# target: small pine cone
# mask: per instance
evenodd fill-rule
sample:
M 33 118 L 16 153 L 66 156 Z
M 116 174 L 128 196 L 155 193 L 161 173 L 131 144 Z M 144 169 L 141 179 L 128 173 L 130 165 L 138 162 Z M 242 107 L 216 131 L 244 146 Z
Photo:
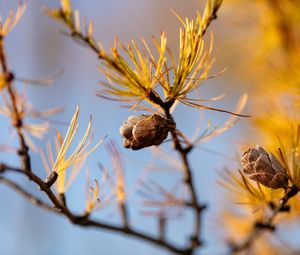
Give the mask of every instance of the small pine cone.
M 288 176 L 285 169 L 276 157 L 271 153 L 267 153 L 262 147 L 258 146 L 256 148 L 252 148 L 245 152 L 242 157 L 241 162 L 243 166 L 243 172 L 251 179 L 265 186 L 273 189 L 284 188 L 288 187 Z
M 156 114 L 148 115 L 130 116 L 123 124 L 120 128 L 120 133 L 123 138 L 123 144 L 125 148 L 130 148 L 134 150 L 137 150 L 154 145 L 157 146 L 161 144 L 167 137 L 170 130 L 175 128 L 175 123 L 174 123 L 160 115 Z

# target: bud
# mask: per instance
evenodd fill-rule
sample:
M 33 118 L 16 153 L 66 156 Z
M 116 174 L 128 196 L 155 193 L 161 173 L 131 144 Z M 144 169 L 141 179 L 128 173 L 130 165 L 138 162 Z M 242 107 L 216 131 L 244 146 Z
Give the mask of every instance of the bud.
M 124 139 L 123 140 L 123 144 L 125 148 L 130 148 L 134 150 L 137 150 L 154 145 L 157 146 L 161 144 L 167 137 L 170 130 L 175 128 L 175 123 L 167 119 L 162 116 L 157 114 L 149 115 L 130 116 L 123 124 L 120 128 L 120 133 Z
M 258 146 L 256 148 L 252 148 L 245 152 L 242 157 L 241 162 L 243 166 L 243 172 L 251 179 L 265 186 L 273 189 L 284 188 L 288 187 L 288 177 L 285 169 L 276 157 L 271 153 L 267 153 L 262 147 Z

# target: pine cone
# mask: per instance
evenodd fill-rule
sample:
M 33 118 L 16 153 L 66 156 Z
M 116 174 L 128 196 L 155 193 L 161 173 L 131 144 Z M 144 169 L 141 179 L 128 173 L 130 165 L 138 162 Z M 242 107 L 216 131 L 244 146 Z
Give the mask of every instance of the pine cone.
M 120 133 L 124 139 L 123 140 L 123 144 L 125 148 L 130 148 L 134 150 L 137 150 L 154 145 L 157 146 L 161 144 L 167 137 L 170 130 L 175 128 L 175 123 L 168 120 L 162 116 L 157 114 L 149 115 L 130 116 L 123 124 L 120 128 Z
M 243 154 L 241 161 L 243 166 L 243 172 L 251 179 L 265 186 L 273 189 L 284 188 L 288 187 L 288 176 L 285 169 L 276 157 L 272 154 L 266 152 L 262 147 L 258 146 L 256 148 L 252 148 Z

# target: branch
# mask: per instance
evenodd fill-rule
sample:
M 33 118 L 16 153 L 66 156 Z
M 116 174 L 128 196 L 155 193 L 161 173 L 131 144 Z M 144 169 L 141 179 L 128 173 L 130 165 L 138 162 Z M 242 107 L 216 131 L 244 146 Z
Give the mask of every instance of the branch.
M 190 201 L 186 202 L 190 206 L 194 213 L 194 225 L 195 227 L 190 237 L 190 242 L 187 248 L 181 249 L 168 243 L 164 238 L 164 223 L 160 224 L 161 228 L 160 235 L 156 238 L 132 229 L 128 224 L 128 220 L 127 211 L 125 205 L 121 206 L 121 210 L 123 219 L 124 227 L 118 227 L 98 222 L 92 221 L 85 217 L 73 215 L 67 208 L 67 207 L 58 201 L 59 203 L 53 198 L 53 194 L 49 187 L 45 187 L 43 182 L 38 184 L 44 192 L 48 195 L 50 200 L 59 208 L 61 208 L 63 214 L 64 214 L 75 224 L 83 226 L 92 226 L 124 233 L 131 235 L 168 249 L 173 252 L 183 254 L 190 254 L 194 253 L 195 249 L 202 244 L 200 235 L 202 223 L 201 217 L 202 215 L 202 211 L 206 206 L 199 203 L 199 200 L 196 189 L 194 185 L 194 180 L 191 168 L 188 159 L 188 155 L 191 151 L 193 147 L 189 145 L 185 147 L 178 137 L 178 134 L 174 128 L 171 132 L 175 149 L 179 154 L 183 164 L 185 177 L 183 181 L 187 185 L 190 197 Z M 106 61 L 117 69 L 119 68 L 113 60 L 107 58 L 98 45 L 92 34 L 93 28 L 93 24 L 91 23 L 87 33 L 83 33 L 75 24 L 79 22 L 79 17 L 74 18 L 72 11 L 61 8 L 58 12 L 49 12 L 50 16 L 55 17 L 62 22 L 68 27 L 70 36 L 78 42 L 89 47 L 93 52 L 97 54 L 97 57 Z M 174 101 L 162 101 L 155 91 L 151 90 L 149 93 L 149 100 L 153 103 L 160 106 L 164 111 L 167 118 L 171 121 L 175 123 L 170 111 Z M 212 5 L 212 10 L 208 12 L 208 6 L 205 18 L 206 22 L 202 30 L 201 36 L 204 36 L 209 26 L 213 20 L 217 18 L 217 12 L 222 2 L 221 0 L 218 0 L 215 5 Z M 124 72 L 121 68 L 120 73 Z M 212 0 L 209 4 L 213 4 Z
M 60 213 L 60 211 L 53 207 L 49 205 L 43 201 L 38 198 L 37 198 L 28 192 L 23 188 L 17 184 L 10 180 L 5 178 L 5 177 L 0 176 L 0 183 L 2 183 L 4 184 L 18 193 L 33 204 L 37 206 L 46 210 L 51 211 L 56 213 Z
M 138 239 L 146 241 L 164 248 L 176 254 L 185 254 L 187 255 L 192 254 L 192 250 L 189 248 L 180 248 L 158 237 L 136 230 L 131 227 L 127 225 L 118 226 L 95 220 L 89 219 L 89 215 L 84 214 L 82 215 L 73 214 L 61 200 L 52 191 L 48 184 L 41 179 L 32 172 L 25 172 L 20 169 L 3 164 L 0 164 L 0 175 L 6 172 L 10 172 L 20 174 L 28 177 L 32 181 L 38 185 L 41 191 L 45 193 L 53 204 L 53 208 L 29 194 L 20 187 L 14 183 L 0 176 L 0 182 L 4 183 L 17 191 L 23 195 L 27 199 L 39 205 L 43 208 L 54 212 L 62 215 L 69 219 L 73 224 L 78 225 L 84 227 L 91 227 L 108 230 L 132 236 Z
M 22 127 L 23 129 L 23 119 L 21 113 L 18 109 L 17 104 L 17 100 L 15 92 L 12 83 L 14 79 L 14 74 L 9 70 L 5 53 L 4 46 L 4 39 L 2 36 L 0 39 L 0 63 L 2 70 L 2 75 L 7 78 L 6 79 L 6 87 L 11 101 L 12 107 L 12 124 L 15 128 L 16 129 L 19 141 L 19 145 L 20 147 L 18 151 L 19 156 L 21 159 L 22 165 L 22 169 L 25 171 L 31 171 L 31 166 L 29 152 L 29 148 L 26 143 L 24 137 Z
M 208 28 L 213 20 L 217 19 L 217 14 L 220 7 L 223 1 L 224 0 L 220 0 L 218 4 L 216 4 L 212 10 L 212 11 L 208 18 L 207 19 L 207 20 L 204 27 L 203 28 L 201 36 L 204 36 Z
M 231 254 L 235 254 L 242 251 L 249 249 L 263 232 L 266 231 L 275 231 L 275 227 L 274 222 L 275 218 L 282 212 L 286 212 L 289 208 L 287 204 L 289 200 L 293 197 L 299 192 L 299 188 L 295 186 L 290 186 L 287 190 L 285 194 L 280 201 L 278 206 L 274 207 L 272 213 L 269 217 L 269 218 L 262 222 L 255 222 L 251 232 L 248 236 L 243 242 L 239 244 L 231 243 L 229 245 L 231 250 Z
M 191 168 L 188 159 L 188 155 L 193 148 L 191 144 L 184 148 L 179 139 L 178 134 L 174 128 L 171 132 L 172 137 L 175 150 L 179 153 L 183 164 L 184 172 L 185 176 L 183 182 L 187 185 L 191 199 L 189 203 L 194 212 L 194 224 L 195 228 L 190 238 L 191 243 L 190 244 L 190 249 L 193 250 L 202 245 L 201 235 L 200 230 L 201 232 L 202 219 L 201 221 L 202 216 L 202 212 L 207 206 L 199 203 L 199 199 L 193 181 L 194 180 Z M 165 108 L 166 117 L 174 122 L 174 120 L 169 110 L 171 108 Z

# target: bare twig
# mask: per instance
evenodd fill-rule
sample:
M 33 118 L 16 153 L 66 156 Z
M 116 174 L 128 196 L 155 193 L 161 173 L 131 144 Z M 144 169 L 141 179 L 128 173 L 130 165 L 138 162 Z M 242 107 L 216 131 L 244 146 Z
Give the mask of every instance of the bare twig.
M 124 225 L 118 226 L 95 220 L 89 219 L 89 215 L 84 214 L 82 215 L 73 214 L 65 204 L 61 201 L 59 197 L 54 194 L 49 185 L 36 175 L 32 172 L 25 172 L 21 169 L 20 169 L 3 164 L 0 164 L 0 174 L 6 172 L 10 172 L 20 174 L 28 177 L 32 181 L 38 185 L 41 191 L 45 193 L 53 204 L 56 213 L 63 215 L 70 220 L 73 224 L 85 227 L 91 227 L 108 230 L 116 232 L 121 233 L 146 241 L 164 248 L 176 254 L 190 254 L 193 252 L 188 248 L 181 248 L 164 240 L 161 240 L 161 238 L 136 230 L 129 226 Z M 19 192 L 20 192 L 27 198 L 31 200 L 32 196 L 28 194 L 23 190 L 15 185 L 11 183 L 9 184 L 5 181 L 7 185 L 11 186 Z M 48 206 L 40 206 L 46 209 L 48 209 Z M 4 178 L 0 176 L 3 183 Z M 41 204 L 41 201 L 37 202 Z
M 166 226 L 167 220 L 163 212 L 159 215 L 159 221 L 158 219 L 159 227 L 158 225 L 159 231 L 159 236 L 160 240 L 164 241 L 166 237 Z
M 57 213 L 60 213 L 60 211 L 56 208 L 49 205 L 43 201 L 38 198 L 37 198 L 28 192 L 20 186 L 14 182 L 4 177 L 0 176 L 0 183 L 2 183 L 14 190 L 25 198 L 33 204 L 44 209 Z
M 212 11 L 212 12 L 208 18 L 208 19 L 205 24 L 205 26 L 202 30 L 201 36 L 204 36 L 208 28 L 213 20 L 217 19 L 217 14 L 219 9 L 221 5 L 223 0 L 221 1 L 220 1 L 218 5 L 215 5 Z
M 202 210 L 206 208 L 206 206 L 199 203 L 198 195 L 193 182 L 193 176 L 191 168 L 188 159 L 188 155 L 191 151 L 193 147 L 190 145 L 186 147 L 183 147 L 179 139 L 177 130 L 171 130 L 173 141 L 174 146 L 181 158 L 183 165 L 185 177 L 184 175 L 184 181 L 189 189 L 189 193 L 191 197 L 190 205 L 194 212 L 194 226 L 195 228 L 190 238 L 191 241 L 190 248 L 192 251 L 196 248 L 202 244 L 201 235 L 200 230 L 201 232 L 201 216 Z M 165 108 L 165 113 L 167 118 L 173 121 L 175 121 L 169 111 L 170 108 Z
M 111 155 L 111 159 L 114 164 L 114 170 L 116 175 L 117 181 L 116 188 L 117 190 L 118 204 L 124 228 L 128 228 L 129 226 L 129 218 L 128 207 L 125 194 L 124 179 L 124 171 L 120 153 L 116 145 L 112 140 L 107 146 L 108 149 Z
M 23 128 L 23 119 L 21 114 L 18 109 L 17 104 L 17 100 L 15 92 L 12 83 L 14 79 L 14 74 L 9 70 L 5 53 L 4 46 L 4 39 L 2 36 L 0 39 L 0 63 L 2 70 L 2 75 L 6 77 L 6 86 L 11 102 L 13 113 L 12 125 L 14 126 L 17 132 L 18 137 L 20 146 L 18 153 L 22 163 L 22 169 L 25 171 L 31 171 L 31 166 L 29 152 L 29 148 L 26 143 L 25 140 L 23 133 L 22 126 Z

